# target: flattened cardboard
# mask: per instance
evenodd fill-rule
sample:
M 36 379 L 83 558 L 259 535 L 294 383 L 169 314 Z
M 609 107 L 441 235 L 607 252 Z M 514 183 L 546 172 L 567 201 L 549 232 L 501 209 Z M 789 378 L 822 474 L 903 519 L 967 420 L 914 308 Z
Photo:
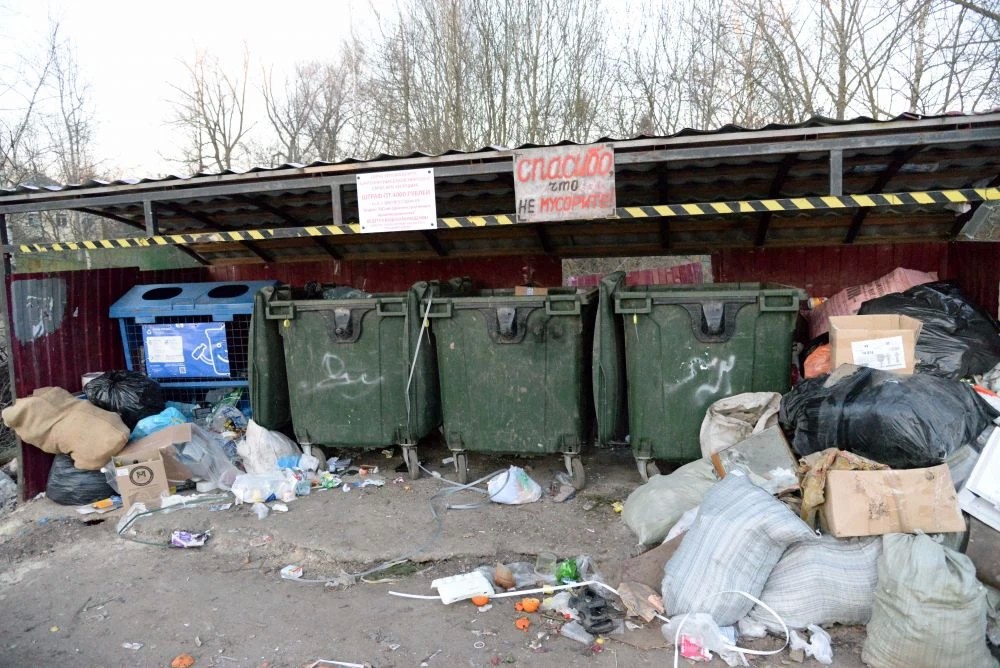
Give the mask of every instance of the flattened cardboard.
M 887 315 L 837 316 L 830 317 L 831 368 L 835 369 L 842 364 L 854 364 L 873 367 L 903 375 L 913 375 L 915 360 L 915 344 L 923 325 L 918 319 L 902 315 L 889 314 Z
M 932 533 L 964 531 L 966 527 L 948 467 L 943 464 L 934 467 L 904 470 L 857 471 L 831 470 L 827 473 L 824 503 L 820 510 L 821 529 L 836 537 L 855 537 L 893 533 Z
M 150 509 L 160 507 L 160 501 L 163 496 L 170 493 L 163 460 L 158 457 L 157 458 L 126 466 L 116 466 L 116 479 L 126 514 L 131 506 L 139 502 L 144 503 Z
M 198 437 L 197 427 L 191 423 L 176 425 L 171 425 L 139 440 L 130 443 L 116 455 L 114 459 L 116 464 L 123 465 L 143 462 L 151 459 L 162 458 L 167 480 L 173 483 L 183 482 L 192 478 L 192 473 L 181 462 L 177 457 L 173 445 L 187 443 Z

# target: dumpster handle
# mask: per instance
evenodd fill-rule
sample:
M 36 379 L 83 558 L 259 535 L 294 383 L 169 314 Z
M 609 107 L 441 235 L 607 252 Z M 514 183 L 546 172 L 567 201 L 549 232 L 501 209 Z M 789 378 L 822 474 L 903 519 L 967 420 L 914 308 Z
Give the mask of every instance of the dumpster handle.
M 545 313 L 549 316 L 572 315 L 581 315 L 581 303 L 579 299 L 574 299 L 570 302 L 573 308 L 565 309 L 554 309 L 553 304 L 565 304 L 570 300 L 560 300 L 558 301 L 546 300 L 545 305 Z
M 615 312 L 619 314 L 649 314 L 652 310 L 652 297 L 629 297 L 615 296 Z M 639 304 L 634 306 L 626 305 L 628 304 Z
M 799 295 L 785 291 L 765 292 L 761 294 L 759 302 L 759 310 L 762 312 L 785 311 L 797 311 L 799 307 Z
M 288 303 L 267 303 L 265 307 L 265 319 L 270 320 L 288 320 L 295 319 L 296 315 L 295 310 L 295 305 L 292 301 Z

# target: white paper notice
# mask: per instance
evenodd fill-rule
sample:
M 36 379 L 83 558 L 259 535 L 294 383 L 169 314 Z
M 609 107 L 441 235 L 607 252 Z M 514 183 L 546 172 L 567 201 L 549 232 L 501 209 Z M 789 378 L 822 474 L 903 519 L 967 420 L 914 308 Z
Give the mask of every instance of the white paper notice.
M 185 360 L 183 346 L 183 340 L 181 336 L 148 336 L 145 341 L 146 347 L 146 358 L 151 363 L 183 364 Z
M 906 367 L 906 362 L 903 341 L 901 336 L 895 336 L 886 338 L 872 339 L 852 342 L 851 345 L 853 358 L 856 365 L 883 370 L 901 369 Z
M 360 228 L 363 233 L 437 229 L 437 217 L 433 168 L 363 174 L 356 176 Z

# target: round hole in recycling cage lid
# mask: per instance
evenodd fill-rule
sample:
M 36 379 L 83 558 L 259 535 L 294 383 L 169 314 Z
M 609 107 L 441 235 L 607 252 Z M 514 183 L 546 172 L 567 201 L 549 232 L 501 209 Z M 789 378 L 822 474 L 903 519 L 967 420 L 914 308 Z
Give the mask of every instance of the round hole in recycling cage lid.
M 207 294 L 208 297 L 214 299 L 229 299 L 241 296 L 245 294 L 249 291 L 249 286 L 237 284 L 229 284 L 215 287 L 210 290 Z
M 143 293 L 142 298 L 145 300 L 164 300 L 171 299 L 178 296 L 182 293 L 182 288 L 178 287 L 157 287 L 149 290 Z

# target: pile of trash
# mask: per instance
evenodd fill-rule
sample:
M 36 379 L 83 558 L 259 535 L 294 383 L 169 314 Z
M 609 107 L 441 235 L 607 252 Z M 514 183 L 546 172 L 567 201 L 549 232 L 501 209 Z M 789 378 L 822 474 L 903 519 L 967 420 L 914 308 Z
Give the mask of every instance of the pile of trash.
M 264 429 L 253 421 L 240 388 L 209 390 L 200 405 L 165 401 L 159 383 L 138 371 L 111 371 L 90 379 L 80 397 L 58 387 L 42 388 L 3 411 L 3 419 L 24 440 L 55 456 L 47 482 L 46 497 L 59 504 L 78 506 L 80 514 L 104 514 L 124 507 L 123 525 L 130 525 L 137 516 L 173 506 L 197 503 L 204 495 L 208 501 L 219 501 L 218 490 L 229 493 L 236 504 L 249 503 L 260 519 L 273 510 L 287 510 L 287 503 L 316 489 L 353 489 L 386 484 L 375 466 L 350 467 L 350 459 L 319 459 L 281 432 Z M 198 492 L 181 497 L 179 492 Z
M 804 379 L 785 395 L 753 393 L 724 398 L 708 409 L 700 434 L 703 458 L 653 478 L 632 492 L 624 504 L 623 517 L 646 552 L 637 559 L 662 566 L 660 588 L 665 636 L 680 656 L 697 661 L 719 654 L 729 665 L 749 665 L 739 640 L 776 635 L 802 655 L 830 665 L 834 660 L 828 629 L 833 625 L 864 625 L 867 631 L 861 659 L 874 668 L 957 665 L 997 666 L 989 646 L 1000 642 L 996 608 L 1000 575 L 994 567 L 1000 524 L 1000 327 L 954 286 L 907 270 L 898 270 L 874 284 L 855 288 L 829 301 L 813 324 L 826 329 L 804 357 Z M 971 530 L 994 549 L 964 554 Z M 905 282 L 899 293 L 881 288 Z

